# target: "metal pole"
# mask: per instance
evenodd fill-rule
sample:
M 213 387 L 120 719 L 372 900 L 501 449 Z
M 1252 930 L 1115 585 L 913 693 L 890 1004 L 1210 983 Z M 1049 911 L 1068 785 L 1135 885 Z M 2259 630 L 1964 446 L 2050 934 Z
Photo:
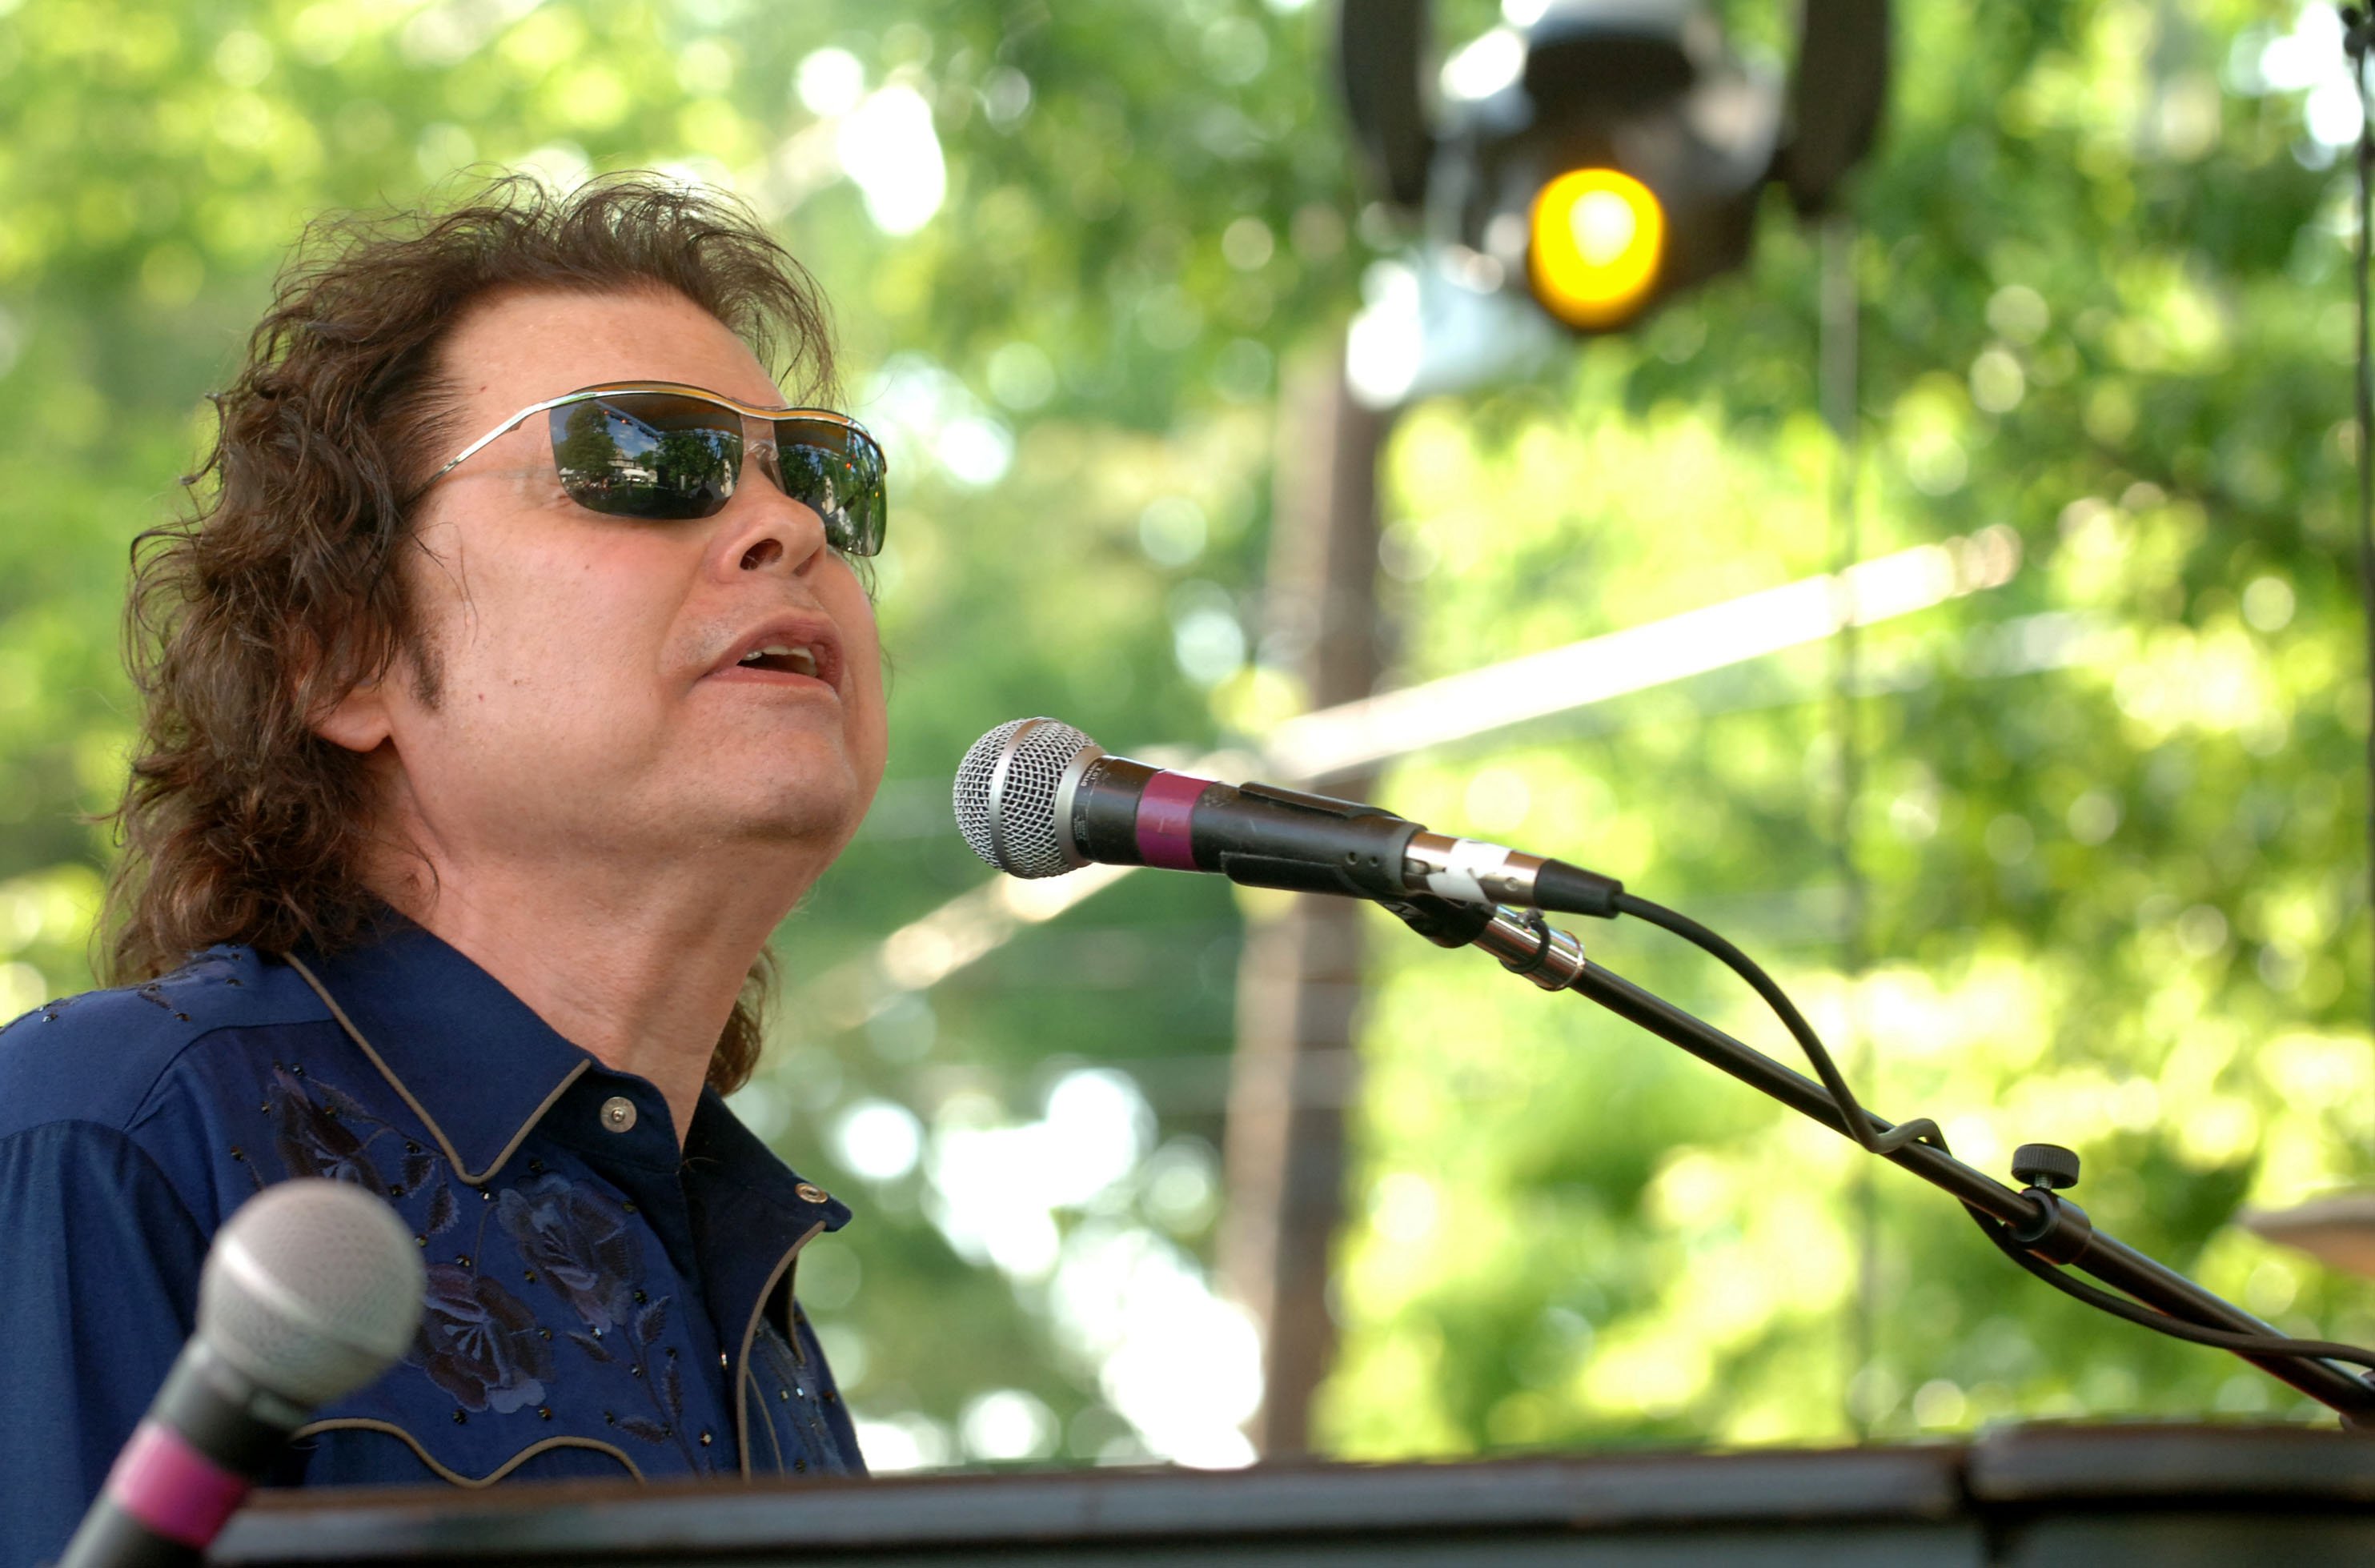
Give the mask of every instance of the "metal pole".
M 1239 971 L 1237 1042 L 1232 1063 L 1224 1151 L 1226 1199 L 1219 1247 L 1222 1277 L 1232 1296 L 1254 1314 L 1263 1332 L 1264 1401 L 1248 1432 L 1258 1452 L 1272 1458 L 1308 1451 L 1310 1404 L 1331 1360 L 1337 1333 L 1329 1300 L 1329 1264 L 1345 1202 L 1344 1108 L 1357 1090 L 1351 1069 L 1362 983 L 1362 905 L 1358 901 L 1299 895 L 1282 914 L 1249 927 Z M 1317 708 L 1369 696 L 1382 669 L 1376 585 L 1378 529 L 1377 461 L 1392 417 L 1358 405 L 1345 386 L 1341 345 L 1291 381 L 1282 398 L 1272 549 L 1265 614 L 1272 651 L 1289 651 Z M 1365 798 L 1369 778 L 1329 780 L 1330 792 Z
M 1860 430 L 1860 303 L 1855 268 L 1856 225 L 1850 214 L 1837 211 L 1825 219 L 1820 230 L 1819 326 L 1820 399 L 1823 416 L 1835 439 L 1828 509 L 1840 631 L 1833 643 L 1832 720 L 1836 758 L 1833 845 L 1841 902 L 1839 954 L 1846 1013 L 1842 1032 L 1850 1078 L 1869 1083 L 1874 1065 L 1858 999 L 1858 984 L 1869 961 L 1867 948 L 1868 892 L 1857 854 L 1856 821 L 1862 781 L 1862 754 L 1858 703 L 1860 642 L 1849 570 L 1861 557 L 1860 523 L 1856 501 Z M 1850 1317 L 1846 1417 L 1859 1437 L 1869 1437 L 1873 1424 L 1870 1374 L 1876 1361 L 1879 1315 L 1877 1192 L 1869 1166 L 1858 1166 L 1852 1194 L 1856 1246 L 1856 1292 Z
M 2375 690 L 2375 355 L 2370 355 L 2369 321 L 2370 186 L 2375 186 L 2375 105 L 2370 105 L 2366 68 L 2373 21 L 2365 8 L 2345 8 L 2345 47 L 2362 112 L 2362 124 L 2357 146 L 2357 253 L 2353 269 L 2356 307 L 2356 410 L 2360 586 L 2370 688 Z M 2369 777 L 2369 914 L 2371 932 L 2375 932 L 2375 714 L 2370 714 L 2367 743 Z M 2370 987 L 2370 1007 L 2375 1007 L 2375 987 Z

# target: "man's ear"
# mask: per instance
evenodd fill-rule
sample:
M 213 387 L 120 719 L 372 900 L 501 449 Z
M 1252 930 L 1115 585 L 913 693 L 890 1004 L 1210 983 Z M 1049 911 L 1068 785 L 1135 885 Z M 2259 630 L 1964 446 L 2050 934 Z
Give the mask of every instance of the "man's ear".
M 325 739 L 359 754 L 373 751 L 391 738 L 394 725 L 385 695 L 389 672 L 384 672 L 379 678 L 358 683 L 336 701 L 315 708 L 311 719 L 311 727 Z

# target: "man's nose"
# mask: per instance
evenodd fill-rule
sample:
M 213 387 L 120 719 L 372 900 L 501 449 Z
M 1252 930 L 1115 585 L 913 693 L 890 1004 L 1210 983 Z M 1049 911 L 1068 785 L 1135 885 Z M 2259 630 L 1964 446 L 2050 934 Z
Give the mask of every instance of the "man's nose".
M 788 569 L 794 575 L 804 572 L 829 548 L 823 522 L 811 508 L 788 497 L 772 481 L 754 473 L 748 476 L 721 516 L 728 523 L 717 545 L 719 566 L 735 572 Z

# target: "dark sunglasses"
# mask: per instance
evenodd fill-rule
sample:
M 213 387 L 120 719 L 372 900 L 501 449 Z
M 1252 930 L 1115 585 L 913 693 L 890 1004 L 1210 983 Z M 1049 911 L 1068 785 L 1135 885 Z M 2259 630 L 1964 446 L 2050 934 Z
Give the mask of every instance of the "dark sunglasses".
M 692 520 L 715 515 L 734 495 L 748 454 L 786 496 L 812 509 L 823 522 L 828 543 L 847 556 L 872 556 L 880 548 L 886 522 L 885 462 L 880 444 L 857 423 L 831 410 L 762 408 L 703 389 L 671 383 L 619 383 L 587 387 L 525 408 L 465 448 L 420 487 L 424 490 L 479 451 L 540 412 L 548 414 L 554 469 L 571 501 L 596 513 L 656 521 Z

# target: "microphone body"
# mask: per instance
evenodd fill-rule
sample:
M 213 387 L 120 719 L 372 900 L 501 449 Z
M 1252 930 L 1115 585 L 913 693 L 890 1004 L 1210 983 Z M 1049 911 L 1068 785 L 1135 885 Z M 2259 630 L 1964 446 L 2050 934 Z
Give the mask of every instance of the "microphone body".
M 196 1329 L 113 1467 L 55 1568 L 192 1568 L 312 1409 L 374 1380 L 402 1355 L 417 1331 L 426 1276 L 411 1235 L 388 1204 L 356 1186 L 308 1177 L 268 1187 L 243 1205 L 219 1232 L 201 1272 Z
M 196 1563 L 257 1480 L 304 1420 L 306 1412 L 254 1384 L 231 1366 L 200 1336 L 185 1346 L 143 1420 L 122 1452 L 56 1568 L 174 1568 Z
M 1405 851 L 1423 825 L 1373 807 L 1256 784 L 1235 786 L 1103 754 L 1084 762 L 1070 788 L 1069 819 L 1058 823 L 1060 835 L 1084 861 L 1220 873 L 1243 885 L 1375 898 L 1401 893 Z
M 1081 731 L 1045 717 L 1010 722 L 982 737 L 960 765 L 955 790 L 955 814 L 968 843 L 990 866 L 1023 878 L 1059 875 L 1093 862 L 1219 873 L 1242 885 L 1391 901 L 1425 895 L 1473 905 L 1504 903 L 1611 917 L 1621 883 L 1575 867 L 1481 841 L 1447 837 L 1379 808 L 1256 783 L 1232 785 L 1107 754 Z

